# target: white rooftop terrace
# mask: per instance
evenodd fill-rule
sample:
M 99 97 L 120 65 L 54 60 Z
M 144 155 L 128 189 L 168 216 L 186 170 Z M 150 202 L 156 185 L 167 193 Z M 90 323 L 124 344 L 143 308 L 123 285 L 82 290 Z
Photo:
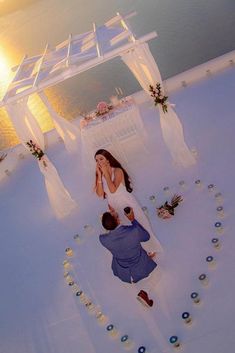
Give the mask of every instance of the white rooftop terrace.
M 172 352 L 173 348 L 168 342 L 169 336 L 178 335 L 185 353 L 231 352 L 235 343 L 234 333 L 235 259 L 234 255 L 235 247 L 234 232 L 235 220 L 233 216 L 235 208 L 234 193 L 235 168 L 233 163 L 235 146 L 234 133 L 235 129 L 233 100 L 235 88 L 235 68 L 233 64 L 234 52 L 227 57 L 222 71 L 217 72 L 205 67 L 203 78 L 199 74 L 201 68 L 195 68 L 166 82 L 170 95 L 183 124 L 187 144 L 197 149 L 198 161 L 195 167 L 183 169 L 174 166 L 162 139 L 157 111 L 142 93 L 137 95 L 140 110 L 147 130 L 149 154 L 141 153 L 130 154 L 130 163 L 126 166 L 133 180 L 135 194 L 142 205 L 148 207 L 152 225 L 165 250 L 164 256 L 159 261 L 163 276 L 157 287 L 156 306 L 151 310 L 143 308 L 136 299 L 136 290 L 113 277 L 110 267 L 110 256 L 99 243 L 98 236 L 101 231 L 99 216 L 106 208 L 105 202 L 98 200 L 92 191 L 93 172 L 84 168 L 80 152 L 70 156 L 52 132 L 48 134 L 48 155 L 55 165 L 72 196 L 79 203 L 79 210 L 73 215 L 61 221 L 56 220 L 50 208 L 43 180 L 35 160 L 29 155 L 23 159 L 17 159 L 16 168 L 11 170 L 11 176 L 2 178 L 0 186 L 1 234 L 1 297 L 0 310 L 1 316 L 0 351 L 6 353 L 18 352 L 99 353 L 103 351 L 117 353 L 124 351 L 119 339 L 111 340 L 106 331 L 78 300 L 64 280 L 62 263 L 65 258 L 65 248 L 72 247 L 75 255 L 72 260 L 79 285 L 95 304 L 99 305 L 108 317 L 108 323 L 113 323 L 121 334 L 128 334 L 134 342 L 133 352 L 137 352 L 139 346 L 146 346 L 148 352 Z M 183 195 L 184 203 L 176 209 L 175 218 L 163 221 L 156 217 L 155 206 L 149 199 L 149 195 L 156 195 L 158 206 L 168 198 L 163 191 L 164 186 L 169 186 L 172 193 L 177 192 Z M 221 192 L 223 196 L 221 203 L 225 211 L 225 217 L 221 220 L 217 215 L 216 192 Z M 181 313 L 188 310 L 194 319 L 190 328 L 182 322 Z M 216 269 L 209 269 L 205 261 L 208 255 L 215 256 L 217 263 Z M 202 300 L 201 306 L 195 306 L 189 295 L 194 291 L 198 292 Z M 197 277 L 204 272 L 209 276 L 209 285 L 203 288 Z M 222 246 L 219 251 L 212 248 L 211 239 L 216 236 L 220 239 Z M 214 224 L 217 220 L 224 224 L 224 234 L 217 235 Z M 77 232 L 81 235 L 83 241 L 79 245 L 72 239 Z M 207 186 L 212 183 L 216 185 L 215 192 L 208 191 Z M 199 178 L 204 188 L 198 189 L 194 183 Z M 90 233 L 83 229 L 87 223 L 94 228 Z M 179 186 L 181 180 L 185 180 L 185 189 Z M 17 146 L 9 155 L 15 151 L 19 153 L 21 147 Z M 190 84 L 189 80 L 195 73 L 195 80 Z

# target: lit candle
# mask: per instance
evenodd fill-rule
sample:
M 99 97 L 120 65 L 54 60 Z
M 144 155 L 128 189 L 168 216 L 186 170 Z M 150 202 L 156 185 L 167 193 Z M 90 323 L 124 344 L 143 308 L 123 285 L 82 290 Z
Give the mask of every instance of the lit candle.
M 220 234 L 223 233 L 223 229 L 224 230 L 222 226 L 222 223 L 220 222 L 216 222 L 214 225 L 218 234 L 219 232 Z
M 129 336 L 125 334 L 125 336 L 124 334 L 121 338 L 121 342 L 123 345 L 125 349 L 130 349 L 132 347 L 133 343 L 129 338 Z
M 7 169 L 6 168 L 5 173 L 8 177 L 9 176 L 11 175 L 11 172 Z
M 217 203 L 219 203 L 223 202 L 223 198 L 221 192 L 219 192 L 215 194 L 215 198 Z
M 215 268 L 216 266 L 216 262 L 213 256 L 207 256 L 206 258 L 206 262 L 207 262 L 209 267 L 211 268 Z
M 200 302 L 200 298 L 198 293 L 196 292 L 192 292 L 191 294 L 191 298 L 195 304 L 199 304 Z
M 169 340 L 169 341 L 173 346 L 175 348 L 179 348 L 180 347 L 180 343 L 178 337 L 176 336 L 171 336 Z
M 221 247 L 221 246 L 220 242 L 218 238 L 213 238 L 211 241 L 215 249 L 219 250 Z
M 153 202 L 154 204 L 156 200 L 156 197 L 153 195 L 152 194 L 149 198 L 149 200 Z
M 182 315 L 182 319 L 183 319 L 185 324 L 191 324 L 192 322 L 192 318 L 189 313 L 190 312 L 183 312 Z
M 96 314 L 96 318 L 100 325 L 105 325 L 108 320 L 107 316 L 102 313 L 102 311 L 98 311 Z
M 68 275 L 68 277 L 67 275 L 65 279 L 68 284 L 72 282 L 73 282 L 73 280 L 72 276 Z
M 209 184 L 208 186 L 208 190 L 211 192 L 213 192 L 215 189 L 215 185 L 213 184 Z
M 65 252 L 68 257 L 72 257 L 73 256 L 73 252 L 72 248 L 69 247 L 65 249 Z
M 166 195 L 169 195 L 170 191 L 169 192 L 170 188 L 167 186 L 163 188 L 163 192 L 164 191 Z
M 107 331 L 110 337 L 111 336 L 112 338 L 116 338 L 118 335 L 118 331 L 113 324 L 109 324 L 106 328 Z
M 179 185 L 183 188 L 185 188 L 186 184 L 184 180 L 181 180 L 179 183 Z
M 145 215 L 148 216 L 148 208 L 145 206 L 143 206 L 142 209 Z
M 146 348 L 147 347 L 141 346 L 138 348 L 138 353 L 147 353 Z
M 70 270 L 72 267 L 69 261 L 68 260 L 64 260 L 63 262 L 63 266 L 66 270 Z
M 80 289 L 77 283 L 73 283 L 75 284 L 72 286 L 72 289 L 73 293 L 77 293 Z
M 216 208 L 218 216 L 221 218 L 225 217 L 224 216 L 224 210 L 222 206 L 219 206 Z
M 206 274 L 201 274 L 198 278 L 200 281 L 202 285 L 207 286 L 209 282 L 208 278 L 207 278 Z
M 93 227 L 91 225 L 87 224 L 85 225 L 84 226 L 84 230 L 87 232 L 91 233 L 93 229 Z
M 84 305 L 86 306 L 86 307 L 89 313 L 90 314 L 94 313 L 95 307 L 95 305 L 90 301 Z
M 75 234 L 73 238 L 78 244 L 81 242 L 81 239 L 79 234 Z
M 196 184 L 197 188 L 201 188 L 202 187 L 202 183 L 200 179 L 197 179 L 195 182 L 195 186 Z

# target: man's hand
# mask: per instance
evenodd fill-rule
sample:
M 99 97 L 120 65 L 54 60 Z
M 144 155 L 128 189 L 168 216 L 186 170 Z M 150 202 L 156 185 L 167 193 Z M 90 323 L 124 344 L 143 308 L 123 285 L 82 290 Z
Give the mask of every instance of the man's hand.
M 130 213 L 127 214 L 126 212 L 125 215 L 131 222 L 133 222 L 135 218 L 134 213 L 132 208 L 130 208 Z

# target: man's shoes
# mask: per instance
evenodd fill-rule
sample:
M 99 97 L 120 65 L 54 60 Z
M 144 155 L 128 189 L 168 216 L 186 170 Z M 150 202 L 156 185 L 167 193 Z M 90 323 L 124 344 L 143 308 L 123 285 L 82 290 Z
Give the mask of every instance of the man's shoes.
M 143 305 L 144 305 L 148 307 L 152 307 L 153 305 L 153 300 L 151 299 L 149 299 L 148 294 L 144 291 L 142 290 L 138 293 L 137 298 Z

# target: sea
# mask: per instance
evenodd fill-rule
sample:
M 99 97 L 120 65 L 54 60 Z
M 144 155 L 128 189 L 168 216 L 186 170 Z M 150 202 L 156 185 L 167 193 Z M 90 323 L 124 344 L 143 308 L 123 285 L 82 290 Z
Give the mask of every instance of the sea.
M 14 74 L 10 69 L 19 64 L 25 54 L 32 56 L 43 52 L 47 43 L 52 47 L 67 39 L 70 34 L 79 34 L 92 30 L 94 21 L 98 27 L 118 13 L 124 15 L 136 10 L 137 15 L 129 20 L 129 25 L 136 37 L 139 37 L 153 31 L 157 31 L 158 37 L 149 42 L 150 49 L 158 65 L 163 78 L 168 78 L 235 49 L 235 0 L 229 0 L 65 0 L 23 0 L 7 1 L 1 0 L 0 5 L 0 98 L 2 98 L 7 87 Z M 141 89 L 138 83 L 129 70 L 118 57 L 46 90 L 47 95 L 55 110 L 66 119 L 71 120 L 94 109 L 99 101 L 109 101 L 109 97 L 118 93 L 120 97 L 129 95 Z M 12 124 L 4 108 L 0 108 L 0 150 L 15 146 L 19 141 Z M 47 111 L 36 95 L 32 95 L 29 102 L 30 107 L 44 132 L 51 130 L 54 126 Z

